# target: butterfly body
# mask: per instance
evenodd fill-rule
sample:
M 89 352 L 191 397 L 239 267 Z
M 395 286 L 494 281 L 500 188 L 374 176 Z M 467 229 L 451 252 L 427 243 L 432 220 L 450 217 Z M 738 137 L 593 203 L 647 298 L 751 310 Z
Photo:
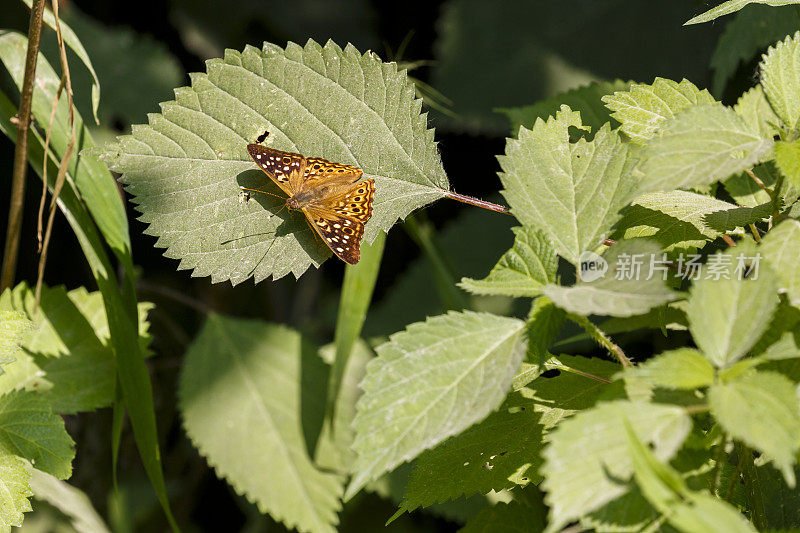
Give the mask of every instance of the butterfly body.
M 286 203 L 288 209 L 302 211 L 309 223 L 336 256 L 350 264 L 356 264 L 360 257 L 360 244 L 364 231 L 364 225 L 371 216 L 375 185 L 372 179 L 358 181 L 362 173 L 358 167 L 336 163 L 314 157 L 307 158 L 299 154 L 276 150 L 257 144 L 248 144 L 248 152 L 256 163 L 288 196 Z

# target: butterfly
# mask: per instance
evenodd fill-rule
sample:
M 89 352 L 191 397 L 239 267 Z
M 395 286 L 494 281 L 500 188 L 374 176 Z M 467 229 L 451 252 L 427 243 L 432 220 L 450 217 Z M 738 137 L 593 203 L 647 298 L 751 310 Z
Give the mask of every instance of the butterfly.
M 309 223 L 336 256 L 351 265 L 358 263 L 360 256 L 360 243 L 364 233 L 364 225 L 372 216 L 375 185 L 373 178 L 358 181 L 363 172 L 358 167 L 336 163 L 317 157 L 305 157 L 300 154 L 276 150 L 257 144 L 248 144 L 247 149 L 255 163 L 287 194 L 286 207 L 290 210 L 300 210 L 306 217 Z

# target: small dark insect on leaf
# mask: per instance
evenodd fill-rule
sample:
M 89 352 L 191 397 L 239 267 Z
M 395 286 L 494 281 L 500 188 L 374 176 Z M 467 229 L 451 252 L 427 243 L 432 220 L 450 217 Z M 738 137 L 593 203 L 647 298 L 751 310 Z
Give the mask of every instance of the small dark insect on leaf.
M 264 131 L 264 133 L 263 133 L 257 137 L 256 142 L 259 143 L 259 144 L 264 142 L 269 135 L 269 131 Z

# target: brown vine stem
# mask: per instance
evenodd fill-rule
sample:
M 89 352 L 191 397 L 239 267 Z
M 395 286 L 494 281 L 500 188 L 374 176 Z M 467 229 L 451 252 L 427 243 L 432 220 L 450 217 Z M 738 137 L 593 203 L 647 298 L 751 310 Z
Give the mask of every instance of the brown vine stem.
M 68 122 L 72 128 L 69 142 L 60 162 L 49 208 L 48 219 L 39 260 L 37 281 L 35 295 L 34 311 L 38 310 L 38 305 L 40 301 L 44 272 L 57 204 L 57 200 L 66 178 L 67 169 L 72 156 L 76 140 L 75 129 L 73 94 L 69 68 L 66 53 L 66 49 L 61 30 L 58 9 L 58 0 L 51 0 L 58 42 L 62 72 L 65 82 L 68 112 Z M 44 166 L 48 163 L 45 154 Z
M 8 224 L 3 258 L 2 269 L 0 273 L 0 291 L 10 288 L 13 284 L 16 270 L 23 214 L 25 185 L 27 168 L 28 139 L 31 117 L 31 111 L 35 72 L 38 55 L 45 0 L 33 0 L 29 25 L 28 40 L 25 68 L 17 125 L 18 132 L 14 158 L 11 197 L 9 207 Z
M 447 191 L 444 195 L 448 198 L 464 203 L 485 209 L 501 213 L 511 215 L 510 210 L 508 207 L 493 203 L 473 197 L 456 193 L 452 191 Z

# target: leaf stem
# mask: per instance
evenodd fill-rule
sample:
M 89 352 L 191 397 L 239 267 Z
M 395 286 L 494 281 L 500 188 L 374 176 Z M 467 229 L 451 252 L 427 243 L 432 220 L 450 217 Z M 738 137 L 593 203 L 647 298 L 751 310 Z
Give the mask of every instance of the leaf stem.
M 578 375 L 600 382 L 608 384 L 612 383 L 612 380 L 591 374 L 587 372 L 579 370 L 564 364 L 554 358 L 552 358 L 543 364 L 547 370 L 558 370 L 564 372 L 572 373 Z
M 2 268 L 0 275 L 0 291 L 13 286 L 17 263 L 23 213 L 28 150 L 28 135 L 30 127 L 34 80 L 38 55 L 45 0 L 33 0 L 30 18 L 25 68 L 17 125 L 18 132 L 13 167 L 12 188 L 9 209 L 8 222 Z
M 511 215 L 510 210 L 508 207 L 493 203 L 473 197 L 456 193 L 452 191 L 446 191 L 445 196 L 451 199 L 464 203 L 485 209 L 501 213 Z
M 727 435 L 723 433 L 714 458 L 715 462 L 714 471 L 714 475 L 710 478 L 711 485 L 709 488 L 712 494 L 718 497 L 719 495 L 719 491 L 722 475 L 722 464 L 726 456 L 725 449 L 727 441 Z
M 631 360 L 627 357 L 622 349 L 611 340 L 608 336 L 586 317 L 571 313 L 567 313 L 568 318 L 583 328 L 589 335 L 593 339 L 600 345 L 608 350 L 620 363 L 624 367 L 628 367 L 632 366 Z
M 747 173 L 756 184 L 758 186 L 770 195 L 770 197 L 773 197 L 773 191 L 767 187 L 763 181 L 750 169 L 745 169 L 745 173 Z

